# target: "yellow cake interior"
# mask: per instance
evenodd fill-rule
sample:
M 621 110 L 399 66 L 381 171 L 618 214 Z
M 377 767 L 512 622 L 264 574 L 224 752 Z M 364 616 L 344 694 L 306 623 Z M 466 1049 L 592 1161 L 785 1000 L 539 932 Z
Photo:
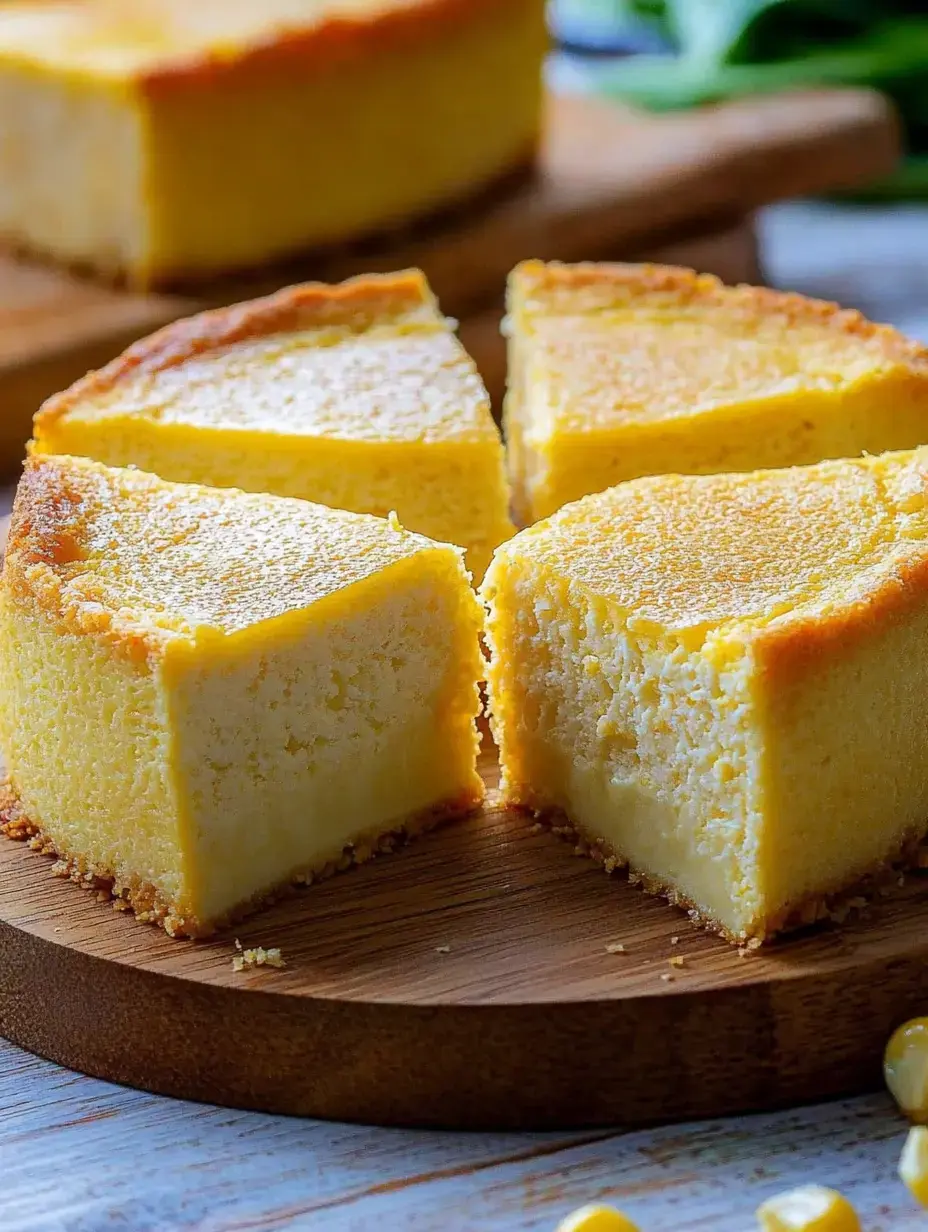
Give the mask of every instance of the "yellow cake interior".
M 467 548 L 467 564 L 479 581 L 495 547 L 512 533 L 502 445 L 481 379 L 439 309 L 421 273 L 355 279 L 334 288 L 310 283 L 267 299 L 182 321 L 139 343 L 107 368 L 50 400 L 35 418 L 35 451 L 87 455 L 112 465 L 134 465 L 169 479 L 303 498 L 335 507 L 385 516 L 393 510 L 411 530 Z
M 479 802 L 484 789 L 476 770 L 480 614 L 457 551 L 406 532 L 399 525 L 295 501 L 164 483 L 151 476 L 60 456 L 31 461 L 20 489 L 0 592 L 0 736 L 16 807 L 73 867 L 110 878 L 138 911 L 177 933 L 200 934 L 302 874 L 369 856 L 380 836 L 393 830 L 418 829 Z
M 928 828 L 928 653 L 928 450 L 754 474 L 641 479 L 575 503 L 503 545 L 486 576 L 491 707 L 508 803 L 564 813 L 610 868 L 621 863 L 737 940 L 769 937 L 785 926 L 813 918 L 825 900 L 896 857 Z
M 531 160 L 540 125 L 541 65 L 546 41 L 540 0 L 417 0 L 269 0 L 259 5 L 246 0 L 72 0 L 68 4 L 37 1 L 0 9 L 0 233 L 34 250 L 148 283 L 176 280 L 270 260 L 301 248 L 356 237 L 435 210 Z
M 517 266 L 509 282 L 509 386 L 504 415 L 517 520 L 526 523 L 545 517 L 569 501 L 629 479 L 650 474 L 732 472 L 815 463 L 819 460 L 908 448 L 928 442 L 928 351 L 889 328 L 870 324 L 857 313 L 800 297 L 753 287 L 724 287 L 717 279 L 670 267 L 545 264 L 536 261 Z

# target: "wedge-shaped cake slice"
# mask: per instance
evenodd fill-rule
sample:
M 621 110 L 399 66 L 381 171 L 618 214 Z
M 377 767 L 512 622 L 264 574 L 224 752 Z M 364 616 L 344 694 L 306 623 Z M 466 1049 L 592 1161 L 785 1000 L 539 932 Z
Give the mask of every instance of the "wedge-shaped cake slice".
M 809 464 L 825 459 L 908 448 L 928 442 L 928 350 L 890 328 L 869 323 L 858 313 L 797 295 L 746 286 L 726 287 L 713 277 L 678 268 L 611 264 L 559 265 L 532 261 L 515 268 L 509 283 L 509 387 L 504 416 L 516 515 L 523 525 L 548 515 L 567 502 L 638 476 L 669 473 L 701 474 Z
M 467 547 L 467 565 L 479 579 L 495 547 L 512 533 L 502 445 L 482 382 L 418 270 L 394 275 L 361 277 L 336 286 L 310 284 L 290 288 L 271 297 L 181 320 L 135 345 L 108 366 L 48 401 L 35 420 L 35 450 L 87 455 L 112 465 L 133 464 L 171 480 L 230 486 L 311 500 L 335 507 L 387 516 L 393 510 L 410 530 Z
M 562 811 L 608 869 L 625 862 L 648 889 L 668 895 L 734 940 L 761 939 L 822 913 L 830 897 L 907 854 L 928 826 L 928 449 L 741 475 L 648 477 L 580 500 L 517 536 L 497 552 L 484 583 L 492 661 L 489 679 L 494 731 L 500 748 L 505 801 L 551 814 Z
M 397 831 L 412 834 L 477 804 L 484 791 L 476 770 L 480 614 L 457 549 L 406 532 L 399 524 L 288 499 L 167 483 L 151 475 L 64 456 L 30 460 L 18 491 L 0 589 L 0 737 L 9 780 L 4 809 L 8 833 L 36 833 L 77 880 L 101 879 L 142 918 L 160 922 L 171 934 L 200 935 L 267 899 L 287 883 L 365 859 Z

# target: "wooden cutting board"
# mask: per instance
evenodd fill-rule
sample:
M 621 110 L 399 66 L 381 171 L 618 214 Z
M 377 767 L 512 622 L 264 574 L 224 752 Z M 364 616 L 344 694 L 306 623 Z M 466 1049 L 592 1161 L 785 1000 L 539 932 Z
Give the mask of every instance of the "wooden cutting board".
M 744 957 L 726 943 L 694 928 L 684 914 L 574 855 L 571 845 L 496 807 L 496 757 L 489 747 L 481 760 L 491 796 L 480 815 L 422 838 L 400 852 L 311 887 L 212 941 L 181 942 L 114 910 L 89 891 L 51 876 L 51 858 L 0 837 L 0 1033 L 35 1053 L 96 1076 L 174 1096 L 269 1111 L 380 1123 L 504 1129 L 615 1125 L 705 1117 L 822 1099 L 879 1085 L 882 1048 L 898 1022 L 924 1010 L 928 947 L 928 882 L 917 874 L 861 918 L 808 932 Z M 236 935 L 244 947 L 280 947 L 287 967 L 232 971 Z
M 460 319 L 498 394 L 502 356 L 495 329 L 506 271 L 527 256 L 566 259 L 665 257 L 667 242 L 676 242 L 675 256 L 686 261 L 689 251 L 678 240 L 724 230 L 762 204 L 784 197 L 857 185 L 892 168 L 899 151 L 897 127 L 889 103 L 866 91 L 823 91 L 749 99 L 707 110 L 652 117 L 581 97 L 552 97 L 538 175 L 425 226 L 350 250 L 307 257 L 250 278 L 213 284 L 183 295 L 144 295 L 106 287 L 39 265 L 0 257 L 0 473 L 18 466 L 35 409 L 44 398 L 110 358 L 131 341 L 173 319 L 208 305 L 233 302 L 303 278 L 340 278 L 356 272 L 419 265 L 428 273 L 447 311 Z M 742 269 L 717 247 L 695 251 L 693 262 L 738 278 Z

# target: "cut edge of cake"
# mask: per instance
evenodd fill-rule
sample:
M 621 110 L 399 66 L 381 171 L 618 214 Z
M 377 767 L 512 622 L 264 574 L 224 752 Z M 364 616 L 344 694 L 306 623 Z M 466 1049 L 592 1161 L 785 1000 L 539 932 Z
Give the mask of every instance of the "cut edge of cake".
M 52 874 L 111 901 L 116 912 L 131 911 L 137 922 L 156 925 L 172 938 L 204 939 L 310 886 L 381 856 L 392 854 L 407 843 L 445 824 L 466 818 L 480 808 L 481 799 L 476 793 L 439 804 L 410 816 L 386 831 L 376 826 L 294 871 L 274 887 L 252 895 L 227 912 L 203 922 L 190 912 L 179 911 L 176 903 L 153 884 L 135 876 L 125 876 L 77 854 L 71 854 L 25 814 L 17 794 L 8 778 L 0 779 L 0 834 L 15 842 L 23 842 L 42 855 L 53 858 Z
M 483 664 L 477 641 L 483 615 L 464 572 L 461 550 L 408 533 L 395 521 L 383 526 L 410 539 L 412 552 L 321 598 L 337 611 L 371 582 L 367 601 L 376 616 L 378 596 L 418 582 L 417 563 L 422 557 L 434 562 L 434 581 L 445 587 L 460 574 L 460 594 L 447 599 L 454 606 L 453 627 L 448 633 L 448 674 L 441 687 L 449 708 L 445 716 L 433 715 L 440 728 L 447 718 L 449 738 L 456 730 L 459 749 L 448 755 L 448 784 L 459 783 L 450 794 L 432 799 L 426 806 L 396 811 L 391 820 L 351 829 L 351 835 L 289 865 L 284 874 L 240 897 L 226 910 L 201 916 L 183 900 L 131 869 L 120 869 L 79 849 L 56 832 L 60 826 L 31 817 L 9 774 L 0 785 L 0 832 L 56 859 L 53 873 L 110 898 L 116 910 L 132 910 L 140 921 L 158 924 L 171 936 L 196 938 L 210 934 L 303 886 L 392 850 L 412 838 L 478 808 L 486 789 L 475 768 L 481 738 L 475 721 L 482 709 L 478 686 Z M 81 560 L 81 543 L 68 522 L 79 515 L 67 490 L 67 471 L 119 476 L 119 471 L 88 459 L 60 456 L 31 458 L 14 513 L 4 563 L 2 628 L 4 644 L 10 640 L 8 607 L 19 607 L 28 623 L 37 613 L 53 636 L 95 644 L 139 678 L 151 674 L 151 696 L 168 707 L 161 716 L 153 711 L 152 721 L 164 723 L 165 750 L 176 760 L 164 765 L 171 794 L 165 803 L 177 828 L 178 854 L 187 850 L 182 832 L 194 816 L 177 794 L 195 782 L 171 742 L 187 722 L 183 706 L 198 689 L 196 674 L 179 689 L 184 671 L 198 667 L 197 655 L 218 652 L 219 667 L 235 666 L 257 631 L 261 654 L 275 654 L 274 636 L 280 636 L 285 648 L 313 627 L 302 620 L 315 604 L 270 615 L 217 638 L 207 627 L 190 626 L 186 618 L 161 624 L 129 610 L 114 611 L 91 587 L 84 596 L 65 595 L 55 570 Z M 63 473 L 66 483 L 60 492 L 33 490 L 28 476 L 46 468 Z M 140 471 L 127 471 L 131 483 L 174 492 L 187 486 L 167 483 Z M 205 864 L 203 855 L 186 853 L 177 877 L 198 879 Z M 379 520 L 318 507 L 321 513 L 369 524 Z M 226 501 L 264 499 L 224 488 L 216 493 Z M 465 693 L 473 696 L 465 731 L 462 718 Z M 11 674 L 3 672 L 8 704 L 13 710 Z M 266 499 L 283 507 L 305 504 L 272 497 Z
M 758 630 L 739 622 L 680 630 L 671 644 L 692 663 L 706 652 L 719 674 L 743 675 L 741 685 L 727 685 L 731 701 L 755 707 L 759 726 L 747 743 L 746 782 L 754 775 L 763 786 L 750 785 L 744 799 L 762 808 L 753 837 L 768 844 L 756 869 L 759 905 L 747 927 L 731 927 L 674 878 L 649 871 L 617 843 L 571 815 L 571 807 L 557 802 L 538 770 L 540 759 L 559 764 L 552 772 L 555 791 L 584 792 L 568 749 L 532 745 L 532 727 L 545 705 L 558 709 L 560 696 L 552 685 L 558 669 L 558 604 L 542 587 L 544 569 L 529 559 L 519 564 L 519 549 L 576 511 L 610 498 L 608 492 L 585 497 L 524 531 L 498 551 L 480 591 L 489 612 L 484 633 L 491 654 L 487 685 L 490 725 L 500 749 L 503 802 L 509 807 L 529 812 L 554 833 L 561 834 L 610 873 L 625 869 L 630 882 L 688 912 L 694 921 L 741 947 L 755 948 L 783 933 L 825 920 L 841 922 L 898 881 L 900 873 L 928 865 L 928 810 L 913 797 L 894 807 L 892 815 L 915 812 L 859 865 L 823 879 L 816 889 L 788 897 L 777 882 L 777 848 L 785 843 L 802 853 L 802 836 L 783 825 L 780 839 L 764 831 L 790 811 L 789 776 L 782 771 L 780 758 L 793 730 L 791 719 L 808 712 L 798 730 L 812 737 L 828 715 L 814 712 L 821 698 L 856 715 L 865 702 L 852 694 L 860 665 L 872 657 L 871 673 L 882 679 L 881 656 L 906 664 L 909 680 L 928 679 L 928 668 L 916 674 L 911 657 L 928 635 L 928 535 L 920 537 L 921 555 L 909 554 L 905 535 L 892 543 L 897 552 L 869 567 L 867 585 L 831 610 L 825 600 L 824 619 L 819 620 L 815 608 L 774 618 Z M 806 468 L 758 473 L 759 478 L 838 470 L 847 465 L 921 467 L 921 493 L 901 487 L 899 507 L 904 513 L 924 512 L 928 487 L 928 447 L 869 459 L 831 460 Z M 580 583 L 559 578 L 558 585 L 580 609 L 580 625 L 597 615 L 604 627 L 619 627 L 634 615 Z M 549 615 L 555 632 L 538 652 L 546 686 L 522 697 L 519 692 L 530 673 L 518 650 L 519 639 L 533 641 L 529 629 Z M 887 716 L 880 711 L 876 720 L 883 736 L 899 745 L 904 723 L 880 725 Z M 828 763 L 844 747 L 825 739 L 811 741 Z M 599 676 L 602 667 L 596 657 L 575 665 L 578 675 Z M 612 490 L 618 492 L 681 476 L 645 478 Z M 814 673 L 818 666 L 838 680 L 819 690 Z M 917 729 L 917 711 L 910 701 L 898 707 Z M 781 901 L 766 912 L 762 894 L 775 890 Z M 637 634 L 647 644 L 653 632 L 646 616 Z M 662 803 L 645 818 L 660 830 Z M 700 483 L 730 476 L 688 476 L 682 482 Z M 655 683 L 646 673 L 636 682 L 646 693 Z M 642 818 L 653 803 L 645 792 Z M 865 698 L 874 698 L 871 679 L 864 690 Z M 814 816 L 812 823 L 806 842 L 815 843 Z M 621 796 L 626 784 L 612 779 Z M 631 796 L 622 797 L 634 813 Z M 799 815 L 811 813 L 805 801 Z M 868 767 L 864 756 L 855 765 Z

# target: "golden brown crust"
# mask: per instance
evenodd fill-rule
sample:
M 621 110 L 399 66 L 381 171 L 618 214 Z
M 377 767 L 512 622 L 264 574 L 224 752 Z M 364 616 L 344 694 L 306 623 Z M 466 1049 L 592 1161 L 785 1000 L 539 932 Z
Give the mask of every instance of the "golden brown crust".
M 763 921 L 762 928 L 751 934 L 736 935 L 706 914 L 678 888 L 661 879 L 634 869 L 626 858 L 605 840 L 587 833 L 561 810 L 531 797 L 529 792 L 521 792 L 518 799 L 512 798 L 503 801 L 504 806 L 514 811 L 531 814 L 542 826 L 574 845 L 578 854 L 585 854 L 602 866 L 606 874 L 625 869 L 630 884 L 639 886 L 650 895 L 664 898 L 672 905 L 686 912 L 695 924 L 719 935 L 731 944 L 753 948 L 773 941 L 780 935 L 826 921 L 841 923 L 853 912 L 866 909 L 873 897 L 885 894 L 888 886 L 897 883 L 902 871 L 926 868 L 926 837 L 928 822 L 919 830 L 903 837 L 895 851 L 849 883 L 837 885 L 825 894 L 807 896 Z
M 85 857 L 65 851 L 39 826 L 25 815 L 15 790 L 8 779 L 0 782 L 0 832 L 15 841 L 28 841 L 32 848 L 57 859 L 52 871 L 55 876 L 66 877 L 81 886 L 112 899 L 115 910 L 132 910 L 139 922 L 156 924 L 172 937 L 203 938 L 244 918 L 307 885 L 394 850 L 419 835 L 450 821 L 467 815 L 480 805 L 472 794 L 441 803 L 408 818 L 400 825 L 387 832 L 375 831 L 359 836 L 340 851 L 321 858 L 310 866 L 293 871 L 285 882 L 256 894 L 217 920 L 201 921 L 191 912 L 167 897 L 152 885 L 136 877 L 122 880 L 110 869 L 88 862 Z
M 206 311 L 170 324 L 140 340 L 100 370 L 89 372 L 66 390 L 49 398 L 35 415 L 36 438 L 56 420 L 88 401 L 105 396 L 125 381 L 173 368 L 207 353 L 245 341 L 306 328 L 349 327 L 360 332 L 388 316 L 394 318 L 418 313 L 425 322 L 440 321 L 438 307 L 421 270 L 407 270 L 383 275 L 361 275 L 336 284 L 313 282 L 289 286 L 271 295 L 222 308 Z
M 83 558 L 83 504 L 86 493 L 70 483 L 67 474 L 55 458 L 38 455 L 26 461 L 14 502 L 3 559 L 2 588 L 11 598 L 52 618 L 65 632 L 112 637 L 115 614 L 101 603 L 84 603 L 64 598 L 67 566 Z M 139 665 L 161 652 L 163 638 L 158 630 L 137 628 L 122 622 L 112 640 L 120 655 Z
M 470 26 L 481 16 L 526 7 L 543 12 L 541 0 L 384 0 L 381 9 L 373 14 L 343 12 L 329 17 L 308 29 L 282 29 L 242 47 L 237 55 L 229 56 L 227 48 L 167 59 L 163 65 L 148 70 L 139 78 L 139 85 L 149 96 L 160 91 L 206 87 L 210 88 L 232 72 L 249 71 L 279 72 L 293 66 L 302 71 L 314 63 L 329 68 L 357 57 L 376 52 L 379 57 L 392 48 L 443 37 L 453 37 L 456 26 Z
M 855 652 L 860 646 L 923 610 L 928 599 L 928 556 L 908 560 L 897 560 L 879 585 L 854 601 L 832 607 L 827 614 L 791 615 L 789 619 L 767 625 L 752 636 L 752 649 L 759 672 L 775 682 L 774 688 L 782 690 L 794 681 L 805 678 L 810 670 L 827 670 L 827 665 Z
M 6 594 L 20 603 L 60 618 L 63 606 L 63 573 L 71 563 L 80 561 L 83 555 L 81 540 L 83 493 L 72 486 L 62 468 L 40 455 L 27 460 L 17 489 L 7 535 L 3 561 L 2 586 Z M 74 631 L 92 633 L 105 631 L 111 623 L 111 614 L 99 606 L 75 608 L 69 612 Z M 149 650 L 139 640 L 137 645 L 127 636 L 126 649 L 132 659 L 146 658 Z
M 928 347 L 908 338 L 891 326 L 873 323 L 856 310 L 844 308 L 835 303 L 809 298 L 800 294 L 747 285 L 728 286 L 712 274 L 698 274 L 689 268 L 648 264 L 594 263 L 567 264 L 530 260 L 517 265 L 509 277 L 509 306 L 511 311 L 531 297 L 538 297 L 537 311 L 584 312 L 587 308 L 608 307 L 615 293 L 626 293 L 636 299 L 654 294 L 683 305 L 697 303 L 702 306 L 734 309 L 747 319 L 778 316 L 787 324 L 814 323 L 840 334 L 878 343 L 891 359 L 928 367 Z
M 71 530 L 79 523 L 84 494 L 68 482 L 68 477 L 61 467 L 48 464 L 42 454 L 26 460 L 13 505 L 6 549 L 6 581 L 14 585 L 25 571 L 36 565 L 58 568 L 81 559 L 82 550 Z

